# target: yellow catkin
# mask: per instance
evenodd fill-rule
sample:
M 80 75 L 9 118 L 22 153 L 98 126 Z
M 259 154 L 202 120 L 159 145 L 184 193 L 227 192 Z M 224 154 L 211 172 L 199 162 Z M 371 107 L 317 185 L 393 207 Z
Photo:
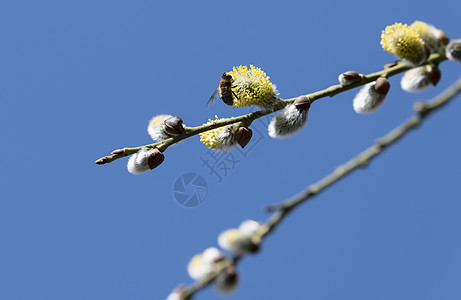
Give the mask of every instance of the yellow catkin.
M 395 23 L 394 25 L 388 26 L 382 31 L 381 40 L 381 44 L 384 49 L 389 52 L 395 54 L 401 58 L 406 60 L 415 65 L 418 65 L 424 62 L 427 58 L 427 56 L 423 40 L 422 40 L 417 32 L 411 29 L 407 24 Z
M 426 45 L 428 46 L 432 53 L 437 53 L 441 51 L 442 47 L 441 48 L 441 43 L 438 39 L 435 34 L 439 30 L 433 26 L 424 22 L 420 21 L 415 21 L 410 26 L 412 30 L 416 32 Z
M 269 78 L 264 71 L 251 65 L 250 68 L 243 66 L 233 67 L 232 71 L 226 73 L 232 76 L 233 81 L 233 85 L 232 89 L 236 97 L 234 100 L 234 107 L 254 106 L 252 105 L 263 107 L 272 106 L 277 100 L 277 92 L 275 86 L 270 82 Z
M 227 125 L 201 133 L 200 134 L 200 141 L 204 144 L 210 148 L 217 150 L 226 150 L 231 147 L 234 140 L 232 140 L 232 136 L 229 135 L 230 132 L 232 132 L 232 125 Z M 208 125 L 213 123 L 217 121 L 228 120 L 224 118 L 219 119 L 217 116 L 215 116 L 216 120 L 210 120 L 203 125 Z

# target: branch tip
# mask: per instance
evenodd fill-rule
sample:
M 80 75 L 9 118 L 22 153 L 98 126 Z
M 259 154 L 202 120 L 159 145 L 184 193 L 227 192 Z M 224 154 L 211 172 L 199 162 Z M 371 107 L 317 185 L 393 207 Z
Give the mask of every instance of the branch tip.
M 106 158 L 104 157 L 102 158 L 101 158 L 95 161 L 96 164 L 101 165 L 105 164 L 106 162 Z

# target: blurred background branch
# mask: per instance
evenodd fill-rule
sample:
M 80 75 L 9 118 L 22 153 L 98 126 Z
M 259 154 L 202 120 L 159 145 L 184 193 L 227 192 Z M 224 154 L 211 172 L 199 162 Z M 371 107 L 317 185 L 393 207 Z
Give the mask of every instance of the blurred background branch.
M 432 113 L 437 111 L 456 97 L 461 91 L 461 76 L 456 82 L 432 100 L 416 102 L 414 106 L 415 113 L 409 118 L 380 138 L 372 145 L 347 162 L 337 167 L 334 171 L 315 183 L 309 186 L 306 190 L 291 198 L 281 203 L 268 206 L 265 211 L 274 212 L 269 219 L 252 237 L 252 241 L 259 246 L 269 234 L 273 232 L 290 213 L 304 203 L 311 199 L 336 183 L 357 169 L 367 167 L 371 161 L 382 153 L 385 149 L 394 144 L 413 130 L 419 127 L 427 118 Z M 231 265 L 236 266 L 243 255 L 222 261 L 218 264 L 215 272 L 201 281 L 195 283 L 188 287 L 183 287 L 175 293 L 182 299 L 188 299 L 197 292 L 213 283 L 218 275 Z

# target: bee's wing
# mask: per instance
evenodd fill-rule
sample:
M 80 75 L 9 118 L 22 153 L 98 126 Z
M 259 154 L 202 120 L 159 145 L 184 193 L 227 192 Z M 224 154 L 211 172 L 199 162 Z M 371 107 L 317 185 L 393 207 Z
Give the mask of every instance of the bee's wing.
M 206 105 L 207 110 L 208 109 L 214 104 L 217 99 L 221 99 L 220 98 L 219 88 L 217 88 L 212 95 L 208 101 Z

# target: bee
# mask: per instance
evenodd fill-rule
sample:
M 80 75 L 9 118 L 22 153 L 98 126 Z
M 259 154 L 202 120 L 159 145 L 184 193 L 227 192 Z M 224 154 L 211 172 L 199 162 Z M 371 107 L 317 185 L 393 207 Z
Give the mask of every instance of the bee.
M 224 103 L 230 106 L 232 106 L 234 101 L 234 96 L 236 99 L 236 95 L 232 90 L 232 88 L 236 86 L 232 86 L 233 82 L 232 76 L 225 73 L 223 73 L 220 80 L 218 88 L 215 91 L 208 101 L 206 107 L 209 108 L 213 105 L 215 101 L 218 97 L 221 98 Z

